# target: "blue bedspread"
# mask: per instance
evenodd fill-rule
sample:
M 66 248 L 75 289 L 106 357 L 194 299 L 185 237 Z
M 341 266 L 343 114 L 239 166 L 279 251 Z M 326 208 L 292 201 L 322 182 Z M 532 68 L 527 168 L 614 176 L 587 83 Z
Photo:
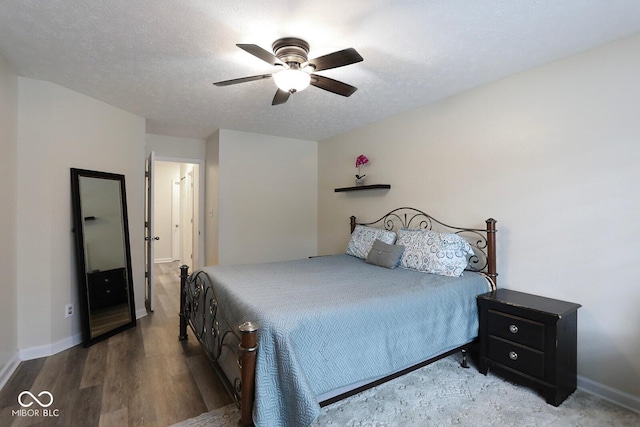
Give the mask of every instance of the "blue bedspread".
M 238 325 L 245 321 L 258 322 L 260 326 L 257 362 L 254 421 L 257 426 L 308 426 L 320 413 L 317 396 L 353 383 L 382 376 L 399 370 L 471 341 L 477 336 L 478 322 L 475 296 L 488 291 L 487 281 L 479 274 L 467 272 L 460 278 L 445 277 L 398 268 L 392 270 L 368 264 L 347 254 L 301 260 L 260 264 L 208 267 L 204 269 L 212 279 L 220 303 L 232 324 Z

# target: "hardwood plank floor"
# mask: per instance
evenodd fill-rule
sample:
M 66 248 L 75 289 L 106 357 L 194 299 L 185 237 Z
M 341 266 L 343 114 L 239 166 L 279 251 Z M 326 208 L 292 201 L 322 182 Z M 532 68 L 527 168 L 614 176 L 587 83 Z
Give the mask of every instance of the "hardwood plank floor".
M 49 357 L 22 362 L 0 393 L 0 426 L 7 427 L 31 426 L 164 427 L 226 405 L 232 402 L 196 340 L 191 334 L 188 341 L 178 341 L 179 281 L 178 262 L 155 265 L 156 298 L 155 311 L 140 319 L 135 327 L 86 349 L 80 345 Z M 14 412 L 22 408 L 17 401 L 19 393 L 29 391 L 37 396 L 41 391 L 50 391 L 55 401 L 48 409 L 53 416 L 43 416 L 43 409 L 36 404 L 27 409 L 39 409 L 39 416 L 18 415 Z

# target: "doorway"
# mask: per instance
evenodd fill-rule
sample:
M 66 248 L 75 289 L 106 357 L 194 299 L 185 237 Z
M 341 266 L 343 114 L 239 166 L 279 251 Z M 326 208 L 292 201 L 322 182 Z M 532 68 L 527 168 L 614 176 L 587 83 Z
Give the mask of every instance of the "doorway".
M 149 157 L 148 176 L 147 219 L 147 242 L 151 247 L 146 250 L 147 262 L 147 273 L 146 305 L 149 311 L 154 311 L 155 296 L 153 267 L 157 264 L 177 261 L 179 265 L 186 265 L 192 270 L 199 267 L 204 245 L 202 235 L 204 216 L 201 212 L 204 208 L 203 162 L 198 160 L 156 157 L 152 152 Z
M 155 242 L 154 257 L 154 263 L 179 261 L 181 265 L 187 265 L 192 269 L 198 257 L 197 238 L 199 233 L 197 216 L 198 208 L 198 198 L 196 194 L 195 178 L 198 173 L 198 164 L 184 163 L 156 159 L 154 166 L 154 181 L 153 185 L 154 197 L 154 235 L 161 238 Z

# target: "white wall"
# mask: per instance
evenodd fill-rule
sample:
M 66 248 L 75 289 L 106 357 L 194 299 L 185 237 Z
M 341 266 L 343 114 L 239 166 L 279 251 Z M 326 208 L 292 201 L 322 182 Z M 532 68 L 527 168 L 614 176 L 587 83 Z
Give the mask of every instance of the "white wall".
M 317 234 L 317 142 L 271 136 L 221 129 L 219 133 L 219 218 L 218 226 L 219 264 L 230 264 L 273 261 L 304 258 L 316 254 Z
M 17 360 L 18 350 L 17 319 L 17 273 L 16 269 L 17 257 L 17 212 L 15 208 L 17 200 L 17 137 L 18 115 L 18 78 L 13 74 L 5 60 L 0 55 L 0 153 L 0 199 L 2 203 L 0 210 L 0 269 L 2 275 L 0 282 L 0 389 L 8 378 Z
M 192 159 L 204 160 L 205 156 L 205 141 L 198 139 L 175 137 L 150 134 L 146 134 L 146 153 L 155 152 L 156 156 L 163 158 Z
M 348 216 L 356 215 L 363 220 L 374 220 L 391 208 L 407 205 L 420 208 L 452 225 L 483 226 L 484 218 L 497 218 L 499 286 L 580 303 L 584 306 L 579 310 L 578 375 L 601 392 L 611 386 L 618 399 L 627 399 L 640 411 L 640 298 L 638 250 L 640 239 L 640 166 L 640 121 L 638 117 L 640 109 L 640 34 L 630 38 L 547 65 L 319 143 L 319 254 L 343 252 L 348 240 Z M 369 183 L 391 183 L 389 192 L 334 193 L 333 188 L 352 185 L 356 155 L 365 154 L 372 160 L 367 170 Z
M 144 311 L 144 184 L 145 124 L 144 119 L 52 83 L 19 77 L 19 95 L 17 172 L 18 304 L 18 342 L 22 357 L 38 357 L 59 351 L 78 341 L 81 321 L 77 315 L 64 319 L 64 304 L 73 303 L 78 306 L 71 214 L 70 167 L 125 174 L 136 309 Z
M 219 141 L 221 131 L 217 131 L 206 140 L 205 184 L 205 234 L 206 238 L 205 247 L 205 265 L 219 265 L 219 253 L 218 249 L 219 237 L 218 233 L 219 219 L 219 150 L 220 146 Z

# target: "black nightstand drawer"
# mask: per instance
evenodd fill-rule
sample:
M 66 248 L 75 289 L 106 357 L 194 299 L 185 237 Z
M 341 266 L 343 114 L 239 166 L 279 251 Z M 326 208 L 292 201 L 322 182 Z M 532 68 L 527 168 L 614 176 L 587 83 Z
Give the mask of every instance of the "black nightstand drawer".
M 540 350 L 544 350 L 545 340 L 545 328 L 544 324 L 490 309 L 488 312 L 488 331 L 490 335 L 496 336 Z
M 544 379 L 544 353 L 497 337 L 489 337 L 489 347 L 488 354 L 491 359 L 496 362 L 509 367 L 518 371 L 540 379 Z

